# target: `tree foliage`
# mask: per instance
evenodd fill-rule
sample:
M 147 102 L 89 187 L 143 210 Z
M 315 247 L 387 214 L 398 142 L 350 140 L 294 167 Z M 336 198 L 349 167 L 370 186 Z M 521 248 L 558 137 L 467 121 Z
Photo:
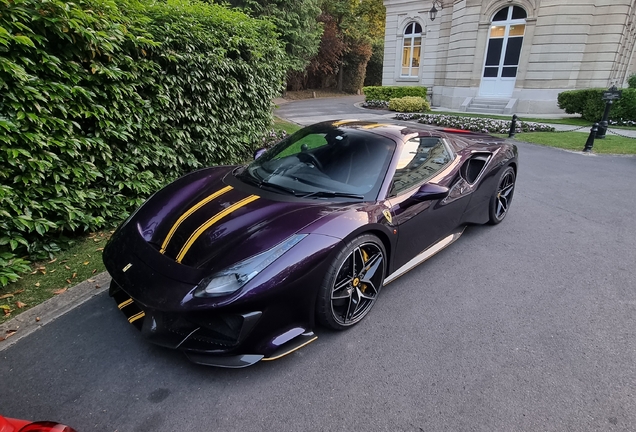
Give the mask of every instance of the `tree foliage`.
M 308 68 L 305 83 L 310 86 L 337 86 L 341 91 L 354 92 L 361 89 L 365 79 L 367 64 L 373 52 L 373 45 L 381 45 L 384 37 L 385 15 L 385 8 L 381 0 L 323 0 L 321 20 L 325 23 L 325 29 L 317 57 L 313 59 Z M 291 84 L 297 85 L 299 80 Z
M 347 48 L 342 34 L 339 30 L 336 20 L 330 15 L 326 14 L 322 14 L 319 18 L 323 25 L 323 33 L 321 39 L 318 53 L 310 62 L 305 71 L 296 72 L 290 75 L 288 79 L 288 88 L 292 90 L 299 90 L 305 88 L 320 88 L 329 87 L 335 84 L 335 77 L 338 71 Z
M 233 0 L 229 2 L 234 6 L 242 8 L 250 15 L 267 19 L 274 24 L 281 40 L 284 44 L 286 53 L 286 67 L 289 72 L 296 72 L 304 70 L 312 58 L 317 55 L 322 33 L 322 28 L 318 19 L 321 12 L 319 5 L 319 0 Z

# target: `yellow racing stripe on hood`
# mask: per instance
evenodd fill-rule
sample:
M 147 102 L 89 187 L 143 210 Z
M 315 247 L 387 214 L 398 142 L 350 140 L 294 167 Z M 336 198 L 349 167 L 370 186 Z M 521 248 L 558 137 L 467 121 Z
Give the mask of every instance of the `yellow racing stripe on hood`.
M 183 221 L 203 206 L 216 198 L 233 189 L 232 186 L 228 186 L 210 195 L 189 209 L 182 215 L 179 218 L 170 230 L 163 243 L 160 250 L 160 253 L 164 254 L 168 244 L 176 231 Z
M 238 209 L 254 201 L 260 196 L 252 195 L 234 204 L 218 213 L 207 221 L 196 230 L 188 239 L 177 256 L 176 258 L 176 262 L 180 263 L 194 242 L 208 229 L 217 222 Z

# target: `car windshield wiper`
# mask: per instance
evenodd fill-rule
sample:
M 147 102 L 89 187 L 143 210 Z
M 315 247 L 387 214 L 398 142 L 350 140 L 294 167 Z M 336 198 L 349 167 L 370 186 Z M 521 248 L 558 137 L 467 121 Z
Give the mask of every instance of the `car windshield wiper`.
M 258 185 L 258 186 L 262 188 L 263 186 L 282 191 L 293 195 L 298 196 L 297 192 L 294 190 L 290 188 L 274 183 L 272 183 L 266 180 L 261 180 L 263 181 L 258 181 L 254 183 Z
M 272 189 L 276 189 L 293 195 L 298 196 L 298 193 L 292 189 L 278 184 L 272 183 L 266 180 L 261 180 L 251 175 L 245 175 L 245 171 L 239 178 L 260 188 L 267 187 Z
M 317 191 L 304 194 L 296 194 L 304 198 L 311 197 L 330 197 L 347 198 L 360 199 L 364 199 L 364 195 L 344 192 L 328 191 Z

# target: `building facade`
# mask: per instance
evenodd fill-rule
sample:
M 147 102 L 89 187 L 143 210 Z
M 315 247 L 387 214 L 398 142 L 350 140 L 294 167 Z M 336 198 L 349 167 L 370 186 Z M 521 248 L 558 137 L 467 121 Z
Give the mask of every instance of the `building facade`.
M 384 0 L 386 20 L 383 85 L 419 85 L 428 87 L 432 105 L 464 111 L 514 113 L 560 113 L 556 95 L 565 90 L 626 85 L 627 78 L 636 70 L 634 51 L 636 36 L 636 0 Z

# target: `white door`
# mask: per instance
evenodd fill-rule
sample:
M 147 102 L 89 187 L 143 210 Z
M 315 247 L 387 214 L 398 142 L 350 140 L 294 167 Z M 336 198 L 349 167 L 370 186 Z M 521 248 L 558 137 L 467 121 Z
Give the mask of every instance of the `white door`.
M 525 27 L 525 19 L 527 15 L 524 9 L 518 6 L 510 6 L 502 9 L 494 15 L 490 30 L 480 88 L 479 95 L 486 97 L 499 97 L 503 98 L 510 97 L 514 91 Z

